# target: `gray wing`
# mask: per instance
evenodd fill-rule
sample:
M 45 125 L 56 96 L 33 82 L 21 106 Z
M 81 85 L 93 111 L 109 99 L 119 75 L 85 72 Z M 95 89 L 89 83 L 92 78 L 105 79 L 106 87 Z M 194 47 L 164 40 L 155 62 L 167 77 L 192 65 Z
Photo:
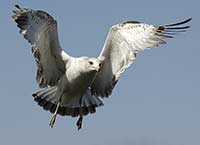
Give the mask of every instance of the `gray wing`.
M 65 64 L 63 60 L 68 59 L 68 55 L 61 49 L 58 38 L 57 29 L 57 25 L 56 20 L 46 12 L 38 10 L 36 11 L 31 9 L 21 8 L 17 5 L 16 6 L 17 10 L 13 11 L 15 13 L 12 17 L 15 21 L 20 29 L 20 33 L 25 37 L 32 46 L 32 52 L 36 62 L 37 66 L 38 66 L 36 79 L 38 83 L 41 88 L 48 86 L 48 85 L 51 86 L 55 85 L 60 78 L 63 73 L 65 73 Z
M 100 59 L 104 58 L 104 62 L 101 71 L 97 74 L 96 78 L 91 86 L 91 94 L 98 96 L 107 97 L 111 94 L 114 87 L 122 73 L 130 66 L 135 59 L 138 52 L 148 48 L 158 47 L 161 44 L 166 44 L 166 42 L 162 39 L 167 38 L 173 38 L 173 35 L 180 32 L 184 32 L 189 26 L 182 27 L 176 26 L 189 22 L 191 18 L 184 21 L 175 24 L 160 26 L 155 26 L 133 21 L 126 22 L 121 24 L 114 25 L 110 30 L 103 48 L 99 56 Z

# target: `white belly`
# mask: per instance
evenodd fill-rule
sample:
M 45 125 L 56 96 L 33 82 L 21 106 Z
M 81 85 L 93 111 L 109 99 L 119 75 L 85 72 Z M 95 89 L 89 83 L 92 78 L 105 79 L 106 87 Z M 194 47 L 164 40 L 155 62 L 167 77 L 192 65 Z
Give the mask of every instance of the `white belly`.
M 62 79 L 64 79 L 63 82 L 65 82 L 64 87 L 60 90 L 65 90 L 62 92 L 64 92 L 62 97 L 61 99 L 61 103 L 62 105 L 72 107 L 72 103 L 74 107 L 78 107 L 79 105 L 79 101 L 82 95 L 83 96 L 85 94 L 88 88 L 91 84 L 94 78 L 96 73 L 94 72 L 89 73 L 91 74 L 82 74 L 74 73 L 79 75 L 73 75 L 73 73 L 66 74 L 65 78 Z

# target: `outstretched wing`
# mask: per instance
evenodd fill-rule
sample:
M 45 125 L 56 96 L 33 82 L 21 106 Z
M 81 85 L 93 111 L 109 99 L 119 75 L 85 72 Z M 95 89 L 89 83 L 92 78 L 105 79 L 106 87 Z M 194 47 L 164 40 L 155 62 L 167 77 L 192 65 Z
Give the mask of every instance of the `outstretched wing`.
M 45 87 L 49 85 L 52 86 L 56 84 L 62 74 L 65 73 L 65 64 L 63 60 L 65 58 L 67 60 L 68 55 L 61 49 L 58 38 L 57 29 L 57 25 L 56 20 L 46 12 L 38 10 L 36 11 L 31 9 L 21 8 L 17 5 L 16 6 L 17 10 L 13 11 L 14 15 L 12 17 L 15 21 L 20 29 L 20 33 L 25 37 L 32 46 L 32 52 L 36 62 L 37 66 L 38 66 L 36 79 L 40 87 Z
M 100 59 L 104 58 L 104 62 L 100 73 L 97 74 L 96 78 L 91 86 L 91 94 L 98 96 L 107 97 L 111 94 L 114 87 L 122 73 L 128 68 L 135 59 L 138 52 L 143 50 L 146 48 L 150 48 L 157 47 L 161 44 L 166 44 L 166 42 L 162 39 L 167 38 L 173 38 L 173 35 L 180 32 L 184 32 L 189 26 L 180 27 L 177 25 L 185 24 L 191 20 L 191 18 L 179 23 L 169 25 L 159 26 L 150 25 L 134 21 L 130 21 L 120 24 L 114 25 L 111 29 L 107 37 L 106 41 L 102 50 L 99 56 Z

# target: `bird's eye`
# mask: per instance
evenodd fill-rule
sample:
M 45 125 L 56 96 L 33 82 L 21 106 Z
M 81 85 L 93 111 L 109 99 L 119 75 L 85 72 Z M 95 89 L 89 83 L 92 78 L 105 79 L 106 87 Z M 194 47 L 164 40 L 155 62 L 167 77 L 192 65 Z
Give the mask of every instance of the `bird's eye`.
M 99 67 L 102 67 L 102 64 L 100 62 Z
M 91 61 L 89 61 L 90 65 L 93 65 L 93 62 Z

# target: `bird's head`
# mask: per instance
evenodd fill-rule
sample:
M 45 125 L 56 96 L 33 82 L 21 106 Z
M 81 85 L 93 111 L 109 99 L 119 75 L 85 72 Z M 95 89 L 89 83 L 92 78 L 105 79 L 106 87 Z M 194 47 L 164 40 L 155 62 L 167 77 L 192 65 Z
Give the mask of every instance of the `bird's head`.
M 99 72 L 101 68 L 102 64 L 102 63 L 99 59 L 95 58 L 88 58 L 86 62 L 86 65 L 90 71 L 94 71 Z

